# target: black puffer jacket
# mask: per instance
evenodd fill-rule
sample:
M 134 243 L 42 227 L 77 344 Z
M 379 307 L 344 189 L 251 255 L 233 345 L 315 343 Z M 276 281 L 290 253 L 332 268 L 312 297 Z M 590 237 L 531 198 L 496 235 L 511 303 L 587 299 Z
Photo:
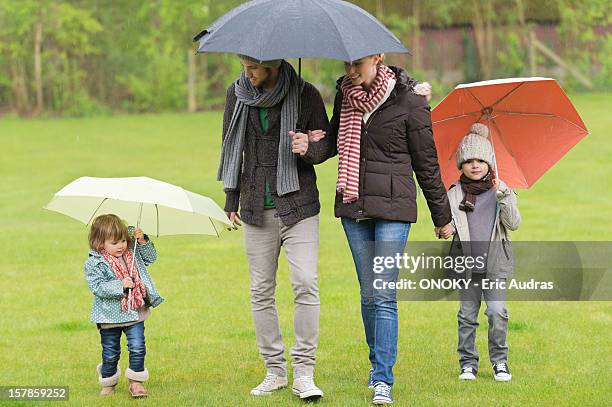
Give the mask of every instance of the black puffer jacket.
M 430 109 L 425 97 L 414 93 L 413 88 L 417 82 L 408 76 L 403 69 L 390 66 L 396 74 L 396 84 L 388 99 L 374 112 L 362 127 L 359 200 L 348 204 L 343 204 L 341 194 L 337 193 L 335 203 L 335 217 L 362 218 L 374 218 L 415 223 L 417 219 L 416 187 L 413 177 L 413 171 L 428 203 L 433 222 L 437 226 L 443 226 L 451 222 L 451 213 L 445 189 L 441 179 L 435 144 L 433 139 Z M 337 80 L 337 94 L 335 99 L 333 116 L 326 142 L 329 149 L 328 153 L 335 154 L 342 99 L 340 88 L 343 77 Z
M 263 222 L 264 202 L 264 186 L 267 182 L 279 216 L 284 225 L 289 226 L 319 213 L 320 209 L 319 196 L 313 164 L 317 164 L 330 157 L 325 152 L 315 147 L 309 148 L 305 156 L 298 156 L 297 165 L 300 190 L 279 197 L 276 191 L 276 182 L 279 142 L 280 137 L 291 137 L 287 135 L 280 135 L 280 119 L 282 103 L 268 109 L 269 127 L 267 133 L 262 131 L 258 108 L 250 108 L 245 137 L 243 166 L 241 171 L 239 188 L 233 190 L 224 188 L 226 195 L 225 212 L 236 212 L 240 205 L 240 216 L 247 224 L 261 226 Z M 321 129 L 328 132 L 329 123 L 325 107 L 319 92 L 312 84 L 305 82 L 301 95 L 301 109 L 300 118 L 305 130 L 314 130 Z M 228 89 L 224 116 L 223 137 L 227 132 L 237 98 L 232 84 Z

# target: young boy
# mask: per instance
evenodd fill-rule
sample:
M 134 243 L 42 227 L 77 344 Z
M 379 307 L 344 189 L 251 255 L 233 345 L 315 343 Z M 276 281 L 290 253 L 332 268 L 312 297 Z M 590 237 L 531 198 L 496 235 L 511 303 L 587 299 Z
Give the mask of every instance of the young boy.
M 517 205 L 516 194 L 503 182 L 496 177 L 494 165 L 495 161 L 493 148 L 488 139 L 489 131 L 488 127 L 481 123 L 475 123 L 471 127 L 470 131 L 463 139 L 456 152 L 456 163 L 462 173 L 459 180 L 449 188 L 448 196 L 453 216 L 453 230 L 442 233 L 442 237 L 448 238 L 454 234 L 454 240 L 458 240 L 463 254 L 475 258 L 482 255 L 486 260 L 466 272 L 464 278 L 471 279 L 470 285 L 465 289 L 460 290 L 460 308 L 458 314 L 458 349 L 461 370 L 459 380 L 474 380 L 478 370 L 478 354 L 475 345 L 476 330 L 478 326 L 478 315 L 483 295 L 487 305 L 485 313 L 488 318 L 488 341 L 489 355 L 496 381 L 509 381 L 512 377 L 508 365 L 508 347 L 506 343 L 508 328 L 508 315 L 505 305 L 505 284 L 514 269 L 511 246 L 507 230 L 517 230 L 521 220 Z

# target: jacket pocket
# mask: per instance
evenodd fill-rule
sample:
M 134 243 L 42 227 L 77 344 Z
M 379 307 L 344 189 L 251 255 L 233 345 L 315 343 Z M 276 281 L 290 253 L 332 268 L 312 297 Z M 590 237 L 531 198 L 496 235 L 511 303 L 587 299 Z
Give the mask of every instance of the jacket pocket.
M 390 198 L 391 196 L 391 174 L 384 174 L 369 172 L 367 172 L 364 177 L 363 195 L 368 196 L 378 196 Z

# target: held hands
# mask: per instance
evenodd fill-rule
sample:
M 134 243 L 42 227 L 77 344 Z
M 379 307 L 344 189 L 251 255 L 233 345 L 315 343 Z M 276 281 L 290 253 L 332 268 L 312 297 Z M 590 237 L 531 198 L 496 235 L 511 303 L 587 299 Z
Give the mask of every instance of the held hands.
M 298 154 L 302 156 L 306 154 L 308 147 L 309 143 L 317 142 L 318 141 L 325 137 L 326 133 L 321 130 L 316 130 L 312 131 L 308 131 L 308 134 L 297 132 L 290 131 L 288 136 L 292 137 L 292 152 Z
M 136 228 L 134 231 L 134 238 L 137 239 L 138 243 L 143 245 L 147 243 L 146 239 L 145 239 L 143 230 L 139 228 Z
M 445 239 L 449 239 L 453 234 L 453 230 L 452 226 L 449 222 L 448 224 L 442 227 L 436 227 L 434 228 L 435 234 L 438 239 L 442 238 Z

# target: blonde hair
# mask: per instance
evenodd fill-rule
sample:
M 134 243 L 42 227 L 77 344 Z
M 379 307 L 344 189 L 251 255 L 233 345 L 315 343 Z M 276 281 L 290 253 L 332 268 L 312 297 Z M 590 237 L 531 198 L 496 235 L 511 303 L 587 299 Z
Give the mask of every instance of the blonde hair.
M 103 247 L 106 240 L 111 240 L 116 241 L 126 239 L 129 248 L 132 242 L 132 241 L 129 235 L 127 226 L 119 217 L 113 214 L 107 214 L 96 217 L 91 226 L 88 239 L 90 249 L 100 251 Z

